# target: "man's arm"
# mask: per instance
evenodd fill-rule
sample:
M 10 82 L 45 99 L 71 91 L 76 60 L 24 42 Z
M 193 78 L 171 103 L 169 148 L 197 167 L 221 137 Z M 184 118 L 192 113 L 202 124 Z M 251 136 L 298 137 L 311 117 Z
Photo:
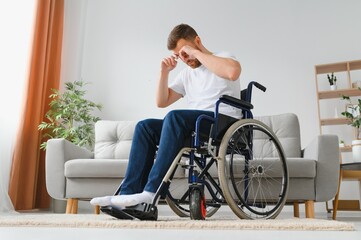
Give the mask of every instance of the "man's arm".
M 234 60 L 234 59 L 215 56 L 211 54 L 204 53 L 200 51 L 197 51 L 195 55 L 195 59 L 196 57 L 205 67 L 218 76 L 229 80 L 234 81 L 238 79 L 240 75 L 241 71 L 241 67 L 239 62 Z
M 173 56 L 172 57 L 166 58 L 162 60 L 161 66 L 160 79 L 159 79 L 157 95 L 156 102 L 158 107 L 163 108 L 164 108 L 170 105 L 178 100 L 183 96 L 168 87 L 168 80 L 169 72 L 173 70 L 176 66 L 177 62 Z
M 240 75 L 241 71 L 241 67 L 239 62 L 233 59 L 215 56 L 210 53 L 205 53 L 201 51 L 186 45 L 180 51 L 180 56 L 185 62 L 189 59 L 197 59 L 209 70 L 218 76 L 229 80 L 234 81 L 238 79 Z M 182 54 L 183 51 L 187 54 Z

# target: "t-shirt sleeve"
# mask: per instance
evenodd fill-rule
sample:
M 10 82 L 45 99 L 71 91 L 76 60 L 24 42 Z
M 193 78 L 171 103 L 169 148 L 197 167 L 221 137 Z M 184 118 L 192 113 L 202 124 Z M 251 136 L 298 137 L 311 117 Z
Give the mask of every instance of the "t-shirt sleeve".
M 184 74 L 182 70 L 169 85 L 169 89 L 170 88 L 174 91 L 180 94 L 184 97 L 186 94 L 183 81 L 184 80 L 183 75 Z
M 225 51 L 224 51 L 214 54 L 219 57 L 228 58 L 230 58 L 237 61 L 237 59 L 234 55 L 229 52 Z

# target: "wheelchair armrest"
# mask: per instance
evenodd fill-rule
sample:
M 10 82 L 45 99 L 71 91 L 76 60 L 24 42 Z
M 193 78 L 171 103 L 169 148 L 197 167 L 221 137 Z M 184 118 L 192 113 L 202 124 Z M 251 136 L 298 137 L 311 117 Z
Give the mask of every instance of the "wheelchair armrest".
M 248 110 L 253 109 L 253 105 L 250 103 L 246 101 L 233 97 L 227 95 L 223 95 L 220 97 L 220 101 L 222 102 L 230 105 L 237 108 L 246 109 Z

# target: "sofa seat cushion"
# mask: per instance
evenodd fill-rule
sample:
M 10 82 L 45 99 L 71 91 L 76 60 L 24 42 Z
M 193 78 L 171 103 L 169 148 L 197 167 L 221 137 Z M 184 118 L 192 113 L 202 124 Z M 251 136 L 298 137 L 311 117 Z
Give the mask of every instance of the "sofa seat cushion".
M 316 160 L 307 159 L 303 158 L 287 158 L 287 165 L 289 173 L 289 178 L 316 178 L 316 166 L 317 165 Z M 265 159 L 261 161 L 254 160 L 250 162 L 251 166 L 255 166 L 256 167 L 261 164 L 266 169 L 268 169 L 267 176 L 275 178 L 280 177 L 283 175 L 281 171 L 281 165 L 280 160 L 271 158 L 269 159 Z M 244 168 L 240 161 L 238 165 L 236 162 L 236 168 L 238 168 L 237 173 L 239 173 L 239 177 L 244 177 L 243 170 Z M 241 162 L 244 163 L 244 161 Z
M 290 178 L 315 178 L 316 176 L 317 161 L 313 159 L 301 158 L 287 158 L 287 164 Z M 218 172 L 216 166 L 215 168 L 215 164 L 213 164 L 209 171 L 211 175 L 211 176 L 216 177 L 218 176 Z M 271 159 L 267 160 L 263 160 L 265 164 L 269 165 L 273 164 L 275 160 Z M 243 169 L 240 162 L 238 164 L 236 163 L 237 172 L 242 173 L 241 167 Z M 281 176 L 281 174 L 276 172 L 275 172 L 273 177 L 277 177 Z M 242 177 L 240 174 L 238 177 Z
M 122 178 L 125 176 L 125 172 L 127 168 L 128 163 L 128 159 L 74 159 L 66 162 L 64 171 L 65 177 L 70 178 Z
M 128 163 L 128 159 L 74 159 L 66 162 L 65 167 L 64 174 L 66 178 L 124 178 Z M 184 168 L 178 167 L 176 172 L 173 178 L 185 178 L 185 172 Z
M 296 178 L 316 178 L 317 168 L 317 161 L 313 159 L 301 158 L 287 158 L 287 164 L 289 172 L 289 177 Z

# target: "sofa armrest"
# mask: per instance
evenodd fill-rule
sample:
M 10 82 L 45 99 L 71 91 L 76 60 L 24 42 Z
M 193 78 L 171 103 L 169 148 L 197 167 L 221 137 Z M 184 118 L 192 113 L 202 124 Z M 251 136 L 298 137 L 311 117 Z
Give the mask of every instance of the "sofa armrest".
M 65 139 L 51 139 L 47 141 L 46 157 L 45 161 L 46 175 L 46 187 L 49 194 L 52 198 L 59 199 L 65 199 L 66 180 L 64 174 L 64 166 L 65 162 L 72 159 L 93 158 L 94 154 L 88 150 L 80 147 L 72 143 Z
M 304 158 L 313 159 L 317 160 L 316 179 L 315 178 L 316 201 L 327 201 L 333 198 L 337 192 L 338 186 L 340 167 L 340 157 L 338 139 L 337 135 L 318 135 L 304 150 Z

